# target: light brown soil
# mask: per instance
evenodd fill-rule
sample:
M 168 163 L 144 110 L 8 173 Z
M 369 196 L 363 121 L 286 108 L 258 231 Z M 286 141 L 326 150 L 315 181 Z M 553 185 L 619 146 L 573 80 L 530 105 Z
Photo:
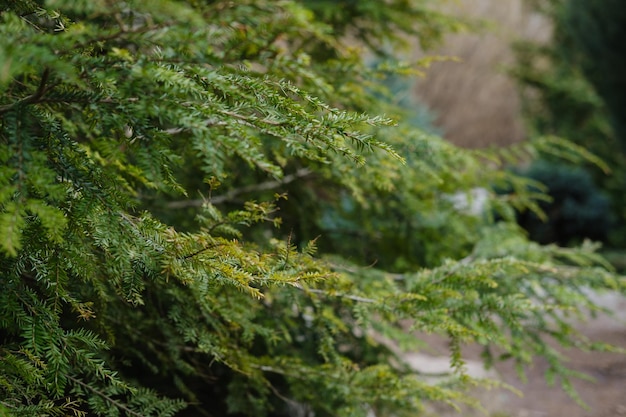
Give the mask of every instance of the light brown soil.
M 448 417 L 454 416 L 475 417 L 479 416 L 504 417 L 611 417 L 626 416 L 626 355 L 618 353 L 595 352 L 589 353 L 573 350 L 564 351 L 569 359 L 568 368 L 590 375 L 594 381 L 575 379 L 574 387 L 588 408 L 583 408 L 564 392 L 557 382 L 553 387 L 547 384 L 544 377 L 547 366 L 546 361 L 541 359 L 536 360 L 532 368 L 527 370 L 527 383 L 520 381 L 512 364 L 506 362 L 496 365 L 495 369 L 497 377 L 504 382 L 511 385 L 523 393 L 521 397 L 512 392 L 500 389 L 487 391 L 478 389 L 474 395 L 480 399 L 488 413 L 475 410 L 464 410 L 460 413 L 454 412 L 436 407 L 436 415 Z M 626 349 L 626 323 L 623 318 L 626 314 L 625 300 L 617 301 L 618 315 L 623 319 L 619 321 L 604 317 L 580 326 L 581 331 L 593 340 L 602 341 Z M 432 339 L 428 341 L 437 353 L 446 354 L 445 341 Z M 480 350 L 476 347 L 468 346 L 465 350 L 465 357 L 478 360 Z
M 513 417 L 609 417 L 626 415 L 626 355 L 600 352 L 588 353 L 570 350 L 567 354 L 570 360 L 569 365 L 572 369 L 585 373 L 593 377 L 595 381 L 575 380 L 574 386 L 583 401 L 589 406 L 588 410 L 577 404 L 558 386 L 548 386 L 543 376 L 546 369 L 546 361 L 539 360 L 528 373 L 528 382 L 524 385 L 515 377 L 515 373 L 510 365 L 499 366 L 499 371 L 503 380 L 518 388 L 525 395 L 521 398 L 509 393 L 502 394 L 505 398 L 497 411 L 504 412 Z M 620 347 L 626 348 L 626 327 L 620 330 L 614 329 L 588 329 L 584 332 L 594 339 L 602 340 Z

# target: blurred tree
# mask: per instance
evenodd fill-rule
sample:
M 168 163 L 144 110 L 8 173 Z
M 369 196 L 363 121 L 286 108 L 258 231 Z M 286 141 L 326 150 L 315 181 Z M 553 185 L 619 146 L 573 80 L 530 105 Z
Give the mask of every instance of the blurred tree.
M 550 18 L 555 28 L 551 44 L 536 44 L 524 42 L 517 45 L 518 63 L 512 72 L 519 82 L 524 99 L 524 108 L 532 136 L 557 135 L 568 139 L 599 156 L 609 166 L 602 169 L 588 163 L 583 167 L 593 174 L 593 181 L 610 195 L 613 216 L 618 222 L 619 227 L 615 227 L 606 239 L 611 245 L 623 247 L 626 243 L 626 197 L 623 192 L 626 185 L 626 155 L 623 129 L 625 86 L 621 75 L 626 65 L 624 50 L 624 11 L 619 1 L 603 0 L 578 1 L 574 0 L 545 0 L 534 2 L 540 11 Z M 572 192 L 579 185 L 571 182 Z
M 626 12 L 623 2 L 616 0 L 595 0 L 589 1 L 571 0 L 566 3 L 561 26 L 565 35 L 571 38 L 573 60 L 581 66 L 587 78 L 605 102 L 618 138 L 622 146 L 622 152 L 626 152 L 626 80 L 623 76 L 626 71 Z
M 540 160 L 524 171 L 525 175 L 544 184 L 552 200 L 542 202 L 540 206 L 547 217 L 546 221 L 530 211 L 519 214 L 518 219 L 520 223 L 530 234 L 531 239 L 544 244 L 557 243 L 563 246 L 574 243 L 579 243 L 584 239 L 591 239 L 597 241 L 606 241 L 614 223 L 608 196 L 599 190 L 588 171 L 568 165 Z
M 0 4 L 0 234 L 0 415 L 57 415 L 148 416 L 189 415 L 282 416 L 298 413 L 320 416 L 414 416 L 430 401 L 473 403 L 462 390 L 476 382 L 464 373 L 462 343 L 482 343 L 487 364 L 508 357 L 522 368 L 539 355 L 548 360 L 548 378 L 558 377 L 569 392 L 571 375 L 552 343 L 587 349 L 608 349 L 577 334 L 567 317 L 600 311 L 583 288 L 624 290 L 625 284 L 588 245 L 574 250 L 530 243 L 515 224 L 515 209 L 538 207 L 528 180 L 501 169 L 507 155 L 461 150 L 411 125 L 375 115 L 387 113 L 400 121 L 405 111 L 382 99 L 384 74 L 412 72 L 415 66 L 386 59 L 373 69 L 362 63 L 369 46 L 391 41 L 388 28 L 419 34 L 425 43 L 440 36 L 427 28 L 455 27 L 455 20 L 422 12 L 425 2 L 363 3 L 337 21 L 330 10 L 292 1 L 18 1 Z M 452 376 L 436 386 L 424 381 L 385 340 L 413 349 L 420 343 L 407 333 L 406 323 L 419 330 L 440 333 L 450 339 Z M 450 196 L 471 194 L 479 186 L 489 195 L 488 207 L 500 213 L 501 221 L 466 210 Z M 490 187 L 509 185 L 516 193 L 498 197 Z M 536 146 L 569 147 L 564 143 L 546 140 Z M 361 42 L 343 42 L 358 29 Z

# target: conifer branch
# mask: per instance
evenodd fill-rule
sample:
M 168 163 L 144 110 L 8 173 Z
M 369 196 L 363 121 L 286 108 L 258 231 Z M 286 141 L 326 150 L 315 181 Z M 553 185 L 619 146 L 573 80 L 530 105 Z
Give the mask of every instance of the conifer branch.
M 83 382 L 80 380 L 71 376 L 67 376 L 68 379 L 88 390 L 104 399 L 120 409 L 131 415 L 138 417 L 145 417 L 145 416 L 130 409 L 123 404 L 104 393 Z
M 6 58 L 15 64 L 0 87 L 0 161 L 0 236 L 13 243 L 0 246 L 0 304 L 0 334 L 10 334 L 0 342 L 0 377 L 7 389 L 0 390 L 0 412 L 116 414 L 131 416 L 171 416 L 188 405 L 190 415 L 228 409 L 241 416 L 271 415 L 276 397 L 308 407 L 312 414 L 346 415 L 357 408 L 380 406 L 394 415 L 417 414 L 424 401 L 450 402 L 460 395 L 456 389 L 430 389 L 418 376 L 404 373 L 392 348 L 380 350 L 370 362 L 367 338 L 353 337 L 370 329 L 404 347 L 416 339 L 403 326 L 404 321 L 454 340 L 485 341 L 519 363 L 536 356 L 546 357 L 554 374 L 569 384 L 570 370 L 562 366 L 550 343 L 597 348 L 574 332 L 565 319 L 601 311 L 587 289 L 626 292 L 624 282 L 587 247 L 574 249 L 534 244 L 515 225 L 515 209 L 536 207 L 537 194 L 503 167 L 511 158 L 504 153 L 484 158 L 500 161 L 486 167 L 481 157 L 399 121 L 399 129 L 377 128 L 395 124 L 380 112 L 404 113 L 386 100 L 379 77 L 407 67 L 371 68 L 331 33 L 353 33 L 374 50 L 388 44 L 390 26 L 419 25 L 439 34 L 446 21 L 426 22 L 434 15 L 406 7 L 404 0 L 361 0 L 375 12 L 340 31 L 303 1 L 205 2 L 129 2 L 119 9 L 109 2 L 91 2 L 89 13 L 77 12 L 71 0 L 58 0 L 59 12 L 38 7 L 32 0 L 15 0 L 1 13 L 0 30 L 11 47 Z M 448 192 L 510 183 L 515 198 L 494 200 L 490 215 L 470 218 L 442 200 Z M 249 201 L 243 209 L 212 205 L 254 199 L 306 185 L 312 189 L 296 207 L 287 204 L 283 233 L 249 228 L 274 216 L 275 204 Z M 299 249 L 302 239 L 323 233 L 322 260 L 315 256 L 315 240 Z M 206 194 L 188 197 L 207 173 L 215 178 Z M 64 319 L 71 311 L 85 319 L 98 314 L 97 325 Z M 204 206 L 198 225 L 181 208 Z M 462 358 L 457 344 L 451 355 L 454 369 L 462 371 Z M 335 58 L 311 63 L 311 51 L 322 51 Z M 22 23 L 16 14 L 37 9 L 37 15 Z M 64 30 L 65 13 L 73 17 L 74 30 Z M 585 152 L 548 141 L 568 154 Z M 288 229 L 303 231 L 297 237 L 283 238 Z M 190 404 L 159 395 L 190 398 Z M 252 166 L 271 175 L 259 178 Z M 372 252 L 378 261 L 366 266 Z M 223 180 L 236 177 L 236 185 Z
M 25 105 L 39 102 L 46 92 L 46 86 L 50 73 L 49 67 L 46 67 L 43 72 L 39 85 L 36 91 L 32 94 L 12 104 L 0 106 L 0 115 L 8 112 L 17 107 L 21 105 Z

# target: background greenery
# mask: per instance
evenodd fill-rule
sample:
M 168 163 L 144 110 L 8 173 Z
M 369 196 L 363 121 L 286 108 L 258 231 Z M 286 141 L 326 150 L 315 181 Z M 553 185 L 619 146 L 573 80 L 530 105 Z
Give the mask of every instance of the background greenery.
M 593 180 L 593 185 L 579 185 L 575 176 L 569 177 L 568 198 L 575 199 L 578 192 L 589 194 L 595 203 L 610 198 L 610 207 L 606 210 L 603 204 L 594 206 L 594 210 L 603 220 L 585 222 L 577 236 L 563 236 L 562 243 L 587 237 L 602 240 L 610 247 L 621 248 L 625 247 L 626 205 L 623 191 L 626 187 L 624 110 L 626 106 L 623 93 L 626 89 L 622 75 L 626 67 L 624 44 L 626 37 L 626 13 L 619 1 L 609 0 L 542 0 L 530 2 L 553 24 L 553 34 L 550 43 L 523 42 L 517 45 L 518 65 L 512 72 L 519 82 L 524 99 L 526 119 L 534 135 L 559 135 L 591 151 L 607 164 L 604 168 L 587 164 L 578 165 L 577 170 L 584 169 Z M 557 205 L 550 207 L 558 218 L 560 211 L 557 206 L 563 202 L 562 195 L 557 197 Z M 596 230 L 605 229 L 608 221 L 611 231 L 600 236 L 594 235 Z M 563 169 L 554 164 L 556 171 L 551 174 L 557 178 Z M 555 218 L 547 225 L 538 227 L 549 228 L 559 220 Z
M 383 82 L 391 75 L 410 75 L 430 62 L 397 62 L 389 53 L 410 34 L 427 47 L 467 24 L 433 11 L 427 1 L 296 2 L 292 1 L 4 1 L 0 9 L 0 117 L 0 273 L 0 415 L 225 415 L 408 416 L 421 412 L 429 402 L 473 403 L 464 390 L 479 383 L 464 372 L 463 343 L 482 344 L 486 366 L 498 360 L 515 360 L 521 372 L 538 354 L 549 361 L 547 377 L 571 392 L 570 372 L 552 342 L 583 349 L 612 349 L 578 335 L 570 320 L 603 310 L 591 300 L 588 289 L 625 291 L 625 283 L 587 242 L 575 250 L 531 243 L 516 223 L 516 210 L 538 210 L 539 184 L 503 169 L 509 163 L 541 152 L 595 160 L 581 148 L 551 136 L 502 151 L 462 151 L 412 122 L 412 116 L 394 100 Z M 410 331 L 437 333 L 450 339 L 452 376 L 438 384 L 428 384 L 390 344 L 419 350 L 421 343 Z M 477 188 L 488 195 L 482 211 L 470 210 Z M 380 56 L 375 67 L 363 64 L 366 53 Z

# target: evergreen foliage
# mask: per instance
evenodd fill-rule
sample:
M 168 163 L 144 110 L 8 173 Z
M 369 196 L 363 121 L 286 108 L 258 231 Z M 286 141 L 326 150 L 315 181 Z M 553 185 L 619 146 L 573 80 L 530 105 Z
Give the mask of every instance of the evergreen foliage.
M 578 335 L 570 320 L 601 311 L 586 289 L 625 291 L 626 286 L 588 243 L 575 250 L 530 243 L 515 223 L 515 209 L 538 209 L 533 182 L 502 169 L 504 163 L 542 147 L 568 153 L 568 144 L 549 140 L 499 153 L 461 150 L 402 121 L 403 110 L 375 98 L 385 72 L 406 72 L 412 65 L 388 61 L 373 70 L 362 63 L 362 53 L 387 41 L 388 28 L 417 35 L 427 44 L 460 23 L 428 11 L 426 1 L 344 2 L 357 8 L 339 16 L 311 2 L 277 1 L 15 1 L 0 4 L 0 159 L 0 274 L 0 414 L 15 416 L 63 415 L 142 416 L 203 415 L 289 415 L 298 410 L 319 416 L 414 415 L 430 401 L 473 403 L 462 390 L 479 382 L 464 373 L 462 345 L 474 341 L 484 346 L 487 365 L 502 359 L 514 360 L 522 371 L 538 354 L 549 361 L 548 379 L 558 379 L 570 393 L 572 374 L 551 342 L 583 349 L 611 349 Z M 408 333 L 409 329 L 443 334 L 450 339 L 453 376 L 440 384 L 430 385 L 382 340 L 394 340 L 406 349 L 419 347 L 420 341 Z M 490 196 L 485 216 L 471 213 L 450 199 L 453 194 L 471 195 L 476 186 L 485 188 Z M 346 43 L 340 35 L 355 31 L 362 43 Z M 495 187 L 515 189 L 513 195 L 496 195 Z

